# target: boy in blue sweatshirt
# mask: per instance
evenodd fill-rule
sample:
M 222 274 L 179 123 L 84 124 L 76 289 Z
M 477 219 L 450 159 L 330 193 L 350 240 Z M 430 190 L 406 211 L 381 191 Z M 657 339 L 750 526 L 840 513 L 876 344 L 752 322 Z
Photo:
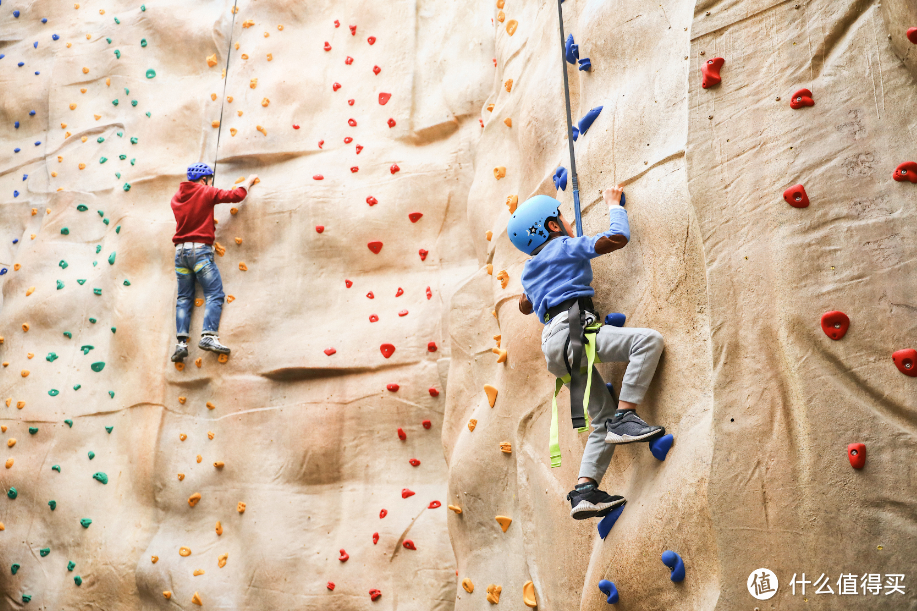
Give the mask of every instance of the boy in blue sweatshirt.
M 601 518 L 626 502 L 623 497 L 609 495 L 598 488 L 612 457 L 615 445 L 650 440 L 664 434 L 664 428 L 645 423 L 635 411 L 648 389 L 663 349 L 663 337 L 655 330 L 602 326 L 596 331 L 595 325 L 601 320 L 592 303 L 593 296 L 591 259 L 623 248 L 629 242 L 630 234 L 626 210 L 620 205 L 622 187 L 604 190 L 604 200 L 609 209 L 610 225 L 608 231 L 593 237 L 576 237 L 559 209 L 560 201 L 540 194 L 526 201 L 511 217 L 507 230 L 511 241 L 517 248 L 534 257 L 525 262 L 521 280 L 524 292 L 518 302 L 522 314 L 536 313 L 543 325 L 542 346 L 549 372 L 559 378 L 571 379 L 571 412 L 575 429 L 586 425 L 581 411 L 586 386 L 582 383 L 583 343 L 594 342 L 594 354 L 600 362 L 628 362 L 616 411 L 612 396 L 595 369 L 590 372 L 588 411 L 592 427 L 584 450 L 577 486 L 566 496 L 571 502 L 573 519 Z

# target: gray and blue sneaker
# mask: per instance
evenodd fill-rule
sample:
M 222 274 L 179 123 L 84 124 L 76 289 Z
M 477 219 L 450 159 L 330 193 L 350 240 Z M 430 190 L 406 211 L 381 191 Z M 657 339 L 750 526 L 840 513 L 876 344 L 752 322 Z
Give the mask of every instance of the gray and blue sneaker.
M 208 334 L 202 336 L 198 346 L 202 349 L 220 354 L 229 354 L 231 349 L 221 344 L 217 336 Z
M 649 425 L 638 416 L 634 410 L 618 411 L 613 418 L 606 421 L 607 432 L 605 442 L 609 444 L 625 444 L 650 440 L 665 433 L 665 427 Z
M 188 356 L 188 349 L 186 341 L 179 341 L 177 344 L 176 349 L 171 358 L 171 362 L 183 362 L 184 358 Z
M 566 496 L 571 503 L 572 508 L 570 514 L 576 521 L 596 517 L 603 517 L 618 507 L 627 503 L 624 498 L 616 495 L 612 496 L 598 489 L 595 484 L 579 484 Z

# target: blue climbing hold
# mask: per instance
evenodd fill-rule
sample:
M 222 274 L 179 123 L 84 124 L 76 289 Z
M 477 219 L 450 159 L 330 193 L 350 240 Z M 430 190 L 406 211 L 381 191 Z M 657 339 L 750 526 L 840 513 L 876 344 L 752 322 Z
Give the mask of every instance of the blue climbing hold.
M 20 123 L 19 121 L 15 121 L 14 125 L 15 129 L 19 129 L 20 125 Z
M 42 143 L 39 141 L 34 142 L 35 146 L 38 146 Z
M 21 149 L 17 147 L 18 148 L 14 148 L 14 153 L 16 153 L 20 152 Z
M 673 444 L 674 438 L 672 434 L 666 434 L 649 442 L 651 452 L 655 458 L 661 461 L 665 460 L 668 452 Z
M 666 550 L 661 557 L 662 563 L 671 569 L 671 575 L 670 577 L 673 582 L 682 582 L 685 578 L 685 569 L 684 564 L 680 556 L 672 550 Z
M 41 21 L 43 24 L 46 24 L 48 20 L 46 19 L 48 18 L 42 18 Z
M 578 122 L 578 131 L 580 135 L 585 135 L 601 112 L 604 107 L 600 106 L 592 109 Z M 577 134 L 574 130 L 574 141 L 577 141 Z
M 36 112 L 35 110 L 30 110 L 29 113 L 30 116 L 35 116 Z
M 13 15 L 15 18 L 19 18 L 20 14 L 20 12 L 19 10 L 15 10 L 13 11 Z
M 565 190 L 567 185 L 567 170 L 561 166 L 555 172 L 553 179 L 556 190 Z
M 33 47 L 37 49 L 38 45 L 38 43 L 36 40 L 33 44 Z
M 590 58 L 583 58 L 578 61 L 579 65 L 579 71 L 591 71 L 591 63 Z
M 578 45 L 574 41 L 573 35 L 571 33 L 567 38 L 565 44 L 565 58 L 568 63 L 575 65 L 579 57 L 579 52 Z
M 604 517 L 597 525 L 598 531 L 601 539 L 605 539 L 624 509 L 625 505 L 621 505 L 613 510 L 613 511 Z
M 22 180 L 25 181 L 28 179 L 28 174 L 24 174 Z
M 1 269 L 0 270 L 0 276 L 5 275 L 8 271 L 8 269 L 7 268 L 3 268 Z
M 23 67 L 25 65 L 23 61 L 22 63 L 21 61 L 17 64 L 19 68 L 20 67 Z
M 598 586 L 602 593 L 606 595 L 608 604 L 614 604 L 618 602 L 619 596 L 617 589 L 614 583 L 604 579 L 599 582 Z
M 623 327 L 626 321 L 626 315 L 621 313 L 610 313 L 606 315 L 604 322 L 605 325 L 617 327 Z
M 52 40 L 56 40 L 55 41 L 59 40 L 59 35 L 55 34 L 52 35 Z
M 14 198 L 15 198 L 19 196 L 19 192 L 16 190 L 14 190 L 13 194 Z
M 19 241 L 19 239 L 13 239 L 12 243 L 15 244 L 17 244 Z

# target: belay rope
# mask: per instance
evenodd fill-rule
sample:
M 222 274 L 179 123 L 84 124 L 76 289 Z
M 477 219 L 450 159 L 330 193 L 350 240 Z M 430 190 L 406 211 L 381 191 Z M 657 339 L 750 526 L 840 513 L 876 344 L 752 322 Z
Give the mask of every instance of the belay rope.
M 235 0 L 232 12 L 232 17 L 229 40 L 229 47 L 227 51 L 227 55 L 224 79 L 224 85 L 223 96 L 221 100 L 221 109 L 219 121 L 217 140 L 215 152 L 215 158 L 213 166 L 214 177 L 213 179 L 215 184 L 217 163 L 218 159 L 219 144 L 223 123 L 223 112 L 225 105 L 226 96 L 225 96 L 229 74 L 229 64 L 232 48 L 232 39 L 234 31 L 234 26 L 235 16 L 238 10 L 237 5 L 238 0 Z

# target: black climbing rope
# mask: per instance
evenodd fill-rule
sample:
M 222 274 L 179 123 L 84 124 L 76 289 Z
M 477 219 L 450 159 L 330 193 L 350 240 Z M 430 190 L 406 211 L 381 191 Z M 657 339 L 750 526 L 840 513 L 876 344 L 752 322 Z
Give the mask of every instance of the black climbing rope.
M 560 33 L 561 50 L 561 54 L 566 107 L 566 114 L 568 134 L 568 140 L 572 180 L 576 232 L 578 237 L 583 236 L 580 201 L 574 150 L 574 142 L 572 132 L 572 123 L 570 97 L 567 70 L 562 5 L 563 0 L 558 0 L 558 9 Z

